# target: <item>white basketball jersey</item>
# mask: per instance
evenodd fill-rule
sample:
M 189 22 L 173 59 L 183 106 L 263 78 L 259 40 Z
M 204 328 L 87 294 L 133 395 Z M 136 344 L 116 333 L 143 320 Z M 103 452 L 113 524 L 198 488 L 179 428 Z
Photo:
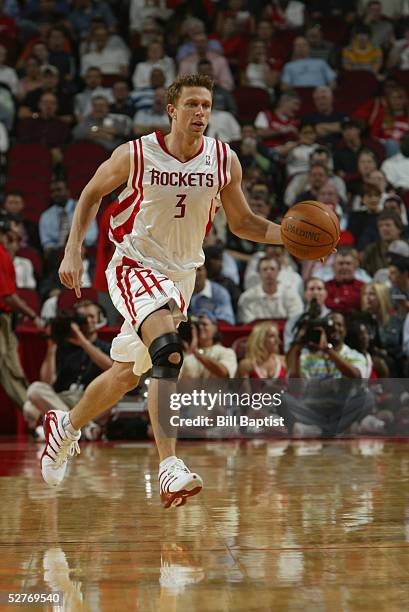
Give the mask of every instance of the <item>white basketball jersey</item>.
M 130 172 L 127 186 L 120 195 L 118 206 L 111 218 L 110 238 L 116 246 L 113 263 L 124 257 L 143 262 L 176 278 L 182 278 L 204 263 L 202 247 L 203 240 L 212 223 L 215 212 L 220 205 L 220 192 L 230 181 L 231 150 L 227 144 L 208 137 L 203 137 L 201 148 L 196 155 L 183 163 L 168 151 L 162 132 L 156 132 L 129 142 L 130 154 Z

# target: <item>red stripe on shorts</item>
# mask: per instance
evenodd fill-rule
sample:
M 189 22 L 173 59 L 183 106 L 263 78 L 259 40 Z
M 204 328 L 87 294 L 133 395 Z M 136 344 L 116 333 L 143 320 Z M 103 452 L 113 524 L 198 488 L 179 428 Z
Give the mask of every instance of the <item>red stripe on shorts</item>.
M 121 293 L 122 298 L 129 313 L 132 321 L 133 326 L 134 325 L 136 324 L 136 320 L 133 315 L 124 286 L 123 287 L 123 282 L 122 275 L 124 267 L 122 266 L 117 266 L 116 271 L 117 285 Z

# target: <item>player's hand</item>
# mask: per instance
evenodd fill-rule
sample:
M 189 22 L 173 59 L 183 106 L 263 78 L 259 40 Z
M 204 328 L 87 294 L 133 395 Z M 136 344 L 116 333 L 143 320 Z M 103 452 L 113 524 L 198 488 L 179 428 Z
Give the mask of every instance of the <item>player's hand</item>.
M 74 289 L 77 298 L 81 298 L 81 289 L 80 289 L 83 272 L 83 264 L 80 252 L 80 250 L 73 252 L 66 252 L 59 268 L 59 277 L 63 285 L 69 289 Z
M 325 258 L 319 258 L 320 263 L 324 263 L 325 262 Z M 337 252 L 337 250 L 335 247 L 331 253 L 332 254 Z

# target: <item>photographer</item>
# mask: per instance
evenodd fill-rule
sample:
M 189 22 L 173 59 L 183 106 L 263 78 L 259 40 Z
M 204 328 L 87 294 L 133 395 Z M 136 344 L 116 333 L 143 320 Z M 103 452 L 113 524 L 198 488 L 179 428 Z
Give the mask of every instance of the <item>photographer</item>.
M 236 355 L 233 349 L 222 346 L 219 342 L 219 334 L 217 326 L 217 320 L 215 316 L 211 311 L 204 310 L 199 313 L 197 322 L 190 322 L 190 336 L 187 340 L 183 340 L 185 351 L 184 362 L 181 371 L 181 378 L 198 378 L 202 379 L 213 378 L 230 378 L 234 377 L 237 367 L 237 360 Z
M 47 352 L 40 370 L 40 380 L 31 384 L 27 391 L 27 400 L 24 405 L 23 409 L 25 417 L 30 426 L 34 428 L 40 416 L 52 408 L 67 411 L 81 398 L 85 389 L 101 372 L 109 369 L 113 363 L 109 356 L 110 350 L 110 344 L 99 339 L 97 333 L 97 326 L 101 319 L 102 312 L 99 305 L 89 300 L 83 300 L 74 305 L 75 316 L 71 318 L 61 317 L 54 320 L 51 325 L 51 336 L 48 340 Z
M 293 433 L 297 435 L 332 435 L 344 432 L 354 424 L 363 432 L 383 431 L 384 423 L 369 413 L 373 410 L 373 397 L 359 381 L 366 375 L 367 367 L 365 356 L 345 344 L 346 328 L 344 316 L 339 313 L 330 313 L 326 322 L 314 329 L 300 328 L 287 356 L 289 378 L 309 379 L 302 384 L 302 401 L 289 395 L 287 397 L 288 420 L 293 423 Z M 351 384 L 345 384 L 339 379 L 351 379 Z
M 287 353 L 300 325 L 317 318 L 324 318 L 331 312 L 325 305 L 325 301 L 327 297 L 327 293 L 324 281 L 318 278 L 311 277 L 305 282 L 304 295 L 304 301 L 306 308 L 304 312 L 300 315 L 296 315 L 287 320 L 284 329 L 284 352 Z

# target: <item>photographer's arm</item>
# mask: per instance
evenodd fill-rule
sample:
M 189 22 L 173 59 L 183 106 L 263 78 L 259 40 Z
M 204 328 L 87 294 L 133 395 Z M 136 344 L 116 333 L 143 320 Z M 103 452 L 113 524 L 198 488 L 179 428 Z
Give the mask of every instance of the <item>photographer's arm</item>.
M 229 378 L 229 373 L 227 367 L 215 360 L 200 353 L 198 349 L 193 349 L 192 353 L 201 364 L 215 376 L 219 378 Z
M 291 346 L 289 351 L 287 354 L 286 359 L 288 375 L 289 378 L 303 378 L 300 361 L 301 353 L 303 346 L 300 342 L 294 342 Z
M 43 362 L 40 369 L 40 380 L 51 385 L 55 382 L 56 378 L 56 355 L 57 345 L 50 338 L 47 342 L 47 351 Z
M 69 340 L 70 343 L 81 347 L 95 364 L 103 371 L 109 370 L 113 363 L 110 357 L 85 337 L 77 323 L 71 323 L 72 335 Z
M 357 379 L 361 378 L 361 373 L 358 368 L 353 366 L 341 357 L 337 351 L 333 348 L 327 347 L 323 349 L 326 355 L 335 365 L 342 375 L 348 378 Z

